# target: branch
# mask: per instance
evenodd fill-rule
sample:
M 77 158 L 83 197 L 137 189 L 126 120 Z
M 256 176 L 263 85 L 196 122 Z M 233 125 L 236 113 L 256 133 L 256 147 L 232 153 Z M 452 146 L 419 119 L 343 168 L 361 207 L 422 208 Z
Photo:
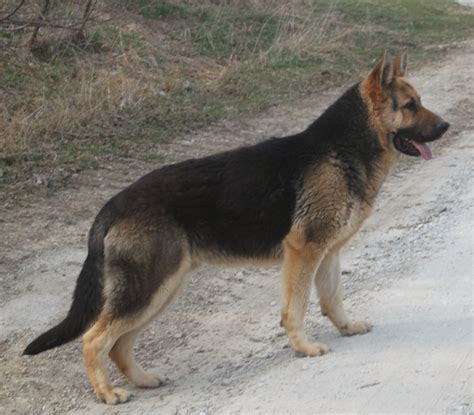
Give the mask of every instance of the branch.
M 0 22 L 2 22 L 7 20 L 11 17 L 24 5 L 25 1 L 26 0 L 21 0 L 17 7 L 8 15 L 5 17 L 0 19 Z
M 81 23 L 80 21 L 76 23 L 66 26 L 52 23 L 46 20 L 42 21 L 35 21 L 31 22 L 16 20 L 10 20 L 7 22 L 0 22 L 0 24 L 10 24 L 17 25 L 25 27 L 46 27 L 56 29 L 78 30 L 77 29 L 77 25 L 78 27 Z
M 83 41 L 84 39 L 84 31 L 86 23 L 87 23 L 96 4 L 96 0 L 88 0 L 87 4 L 85 8 L 83 16 L 82 23 L 76 34 L 76 41 Z
M 33 45 L 36 40 L 41 25 L 36 25 L 32 35 L 28 43 L 29 48 L 31 49 Z M 42 10 L 41 15 L 42 20 L 44 20 L 46 15 L 48 11 L 49 5 L 50 0 L 45 0 L 45 2 Z

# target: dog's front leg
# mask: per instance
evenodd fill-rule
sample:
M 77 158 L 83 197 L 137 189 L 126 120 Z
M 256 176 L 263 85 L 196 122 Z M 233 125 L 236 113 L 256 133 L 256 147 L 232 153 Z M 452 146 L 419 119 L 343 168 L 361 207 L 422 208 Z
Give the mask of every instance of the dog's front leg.
M 343 305 L 343 289 L 341 279 L 339 252 L 332 254 L 327 254 L 321 263 L 316 273 L 315 279 L 315 283 L 320 300 L 320 305 L 322 313 L 330 319 L 343 336 L 347 336 L 366 333 L 372 329 L 372 325 L 365 321 L 360 321 L 352 322 L 346 314 Z
M 284 245 L 283 288 L 283 303 L 281 321 L 282 326 L 285 327 L 289 337 L 290 343 L 296 353 L 308 356 L 317 356 L 325 353 L 329 350 L 328 346 L 322 343 L 313 343 L 309 342 L 306 336 L 304 328 L 304 315 L 307 307 L 313 276 L 323 257 L 324 251 L 313 244 L 307 244 L 293 243 L 286 241 Z

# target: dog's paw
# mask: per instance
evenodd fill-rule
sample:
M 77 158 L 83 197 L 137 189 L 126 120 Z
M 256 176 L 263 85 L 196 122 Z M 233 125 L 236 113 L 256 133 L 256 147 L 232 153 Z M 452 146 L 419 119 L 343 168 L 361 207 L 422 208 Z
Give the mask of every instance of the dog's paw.
M 124 403 L 128 401 L 132 395 L 127 391 L 123 389 L 115 387 L 111 389 L 106 391 L 97 392 L 97 394 L 102 401 L 107 404 L 112 405 L 116 405 L 122 403 Z
M 314 343 L 306 343 L 298 346 L 298 348 L 295 348 L 295 357 L 313 357 L 322 355 L 326 353 L 330 350 L 329 346 L 325 344 L 320 342 Z
M 161 379 L 156 375 L 148 372 L 144 372 L 140 377 L 133 382 L 138 388 L 154 388 L 159 387 L 162 383 Z
M 347 324 L 340 329 L 341 334 L 344 336 L 348 336 L 364 334 L 369 332 L 372 330 L 373 326 L 372 324 L 366 321 L 358 321 L 356 322 L 352 322 Z

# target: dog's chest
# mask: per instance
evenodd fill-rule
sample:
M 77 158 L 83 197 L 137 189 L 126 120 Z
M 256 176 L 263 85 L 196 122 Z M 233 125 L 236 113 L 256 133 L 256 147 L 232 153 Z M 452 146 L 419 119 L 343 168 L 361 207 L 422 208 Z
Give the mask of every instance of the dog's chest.
M 347 217 L 347 219 L 340 229 L 335 235 L 334 240 L 334 245 L 342 247 L 345 243 L 353 237 L 360 229 L 365 221 L 370 215 L 372 210 L 370 206 L 366 203 L 362 202 L 357 202 L 352 205 L 349 210 Z

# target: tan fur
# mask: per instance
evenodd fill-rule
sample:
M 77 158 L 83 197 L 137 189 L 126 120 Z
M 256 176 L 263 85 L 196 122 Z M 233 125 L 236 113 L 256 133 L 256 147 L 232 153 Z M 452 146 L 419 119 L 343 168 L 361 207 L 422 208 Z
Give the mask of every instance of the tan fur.
M 317 167 L 307 174 L 305 181 L 305 199 L 303 204 L 296 209 L 305 213 L 302 220 L 296 222 L 303 227 L 314 226 L 319 243 L 331 250 L 338 250 L 357 232 L 370 214 L 376 195 L 388 172 L 387 163 L 382 161 L 377 169 L 378 173 L 370 180 L 366 178 L 367 196 L 362 202 L 351 197 L 344 178 L 337 160 L 330 160 L 329 162 Z M 313 224 L 304 223 L 309 216 Z
M 309 342 L 306 336 L 304 328 L 304 316 L 308 302 L 312 278 L 324 254 L 324 250 L 320 247 L 312 243 L 305 243 L 305 237 L 297 230 L 293 230 L 287 237 L 284 243 L 283 288 L 282 312 L 281 323 L 287 331 L 291 345 L 296 352 L 309 356 L 317 356 L 325 353 L 329 351 L 329 347 L 323 343 L 313 343 Z
M 378 84 L 376 79 L 374 79 L 373 75 L 370 75 L 360 86 L 360 93 L 368 109 L 368 116 L 369 124 L 377 133 L 381 145 L 385 152 L 393 156 L 392 164 L 395 164 L 399 158 L 399 154 L 393 146 L 390 139 L 390 135 L 398 128 L 397 125 L 401 123 L 396 116 L 390 110 L 390 98 L 385 94 Z
M 305 189 L 305 199 L 297 208 L 297 212 L 301 217 L 296 223 L 295 227 L 286 238 L 284 244 L 282 324 L 287 331 L 293 349 L 305 355 L 315 356 L 329 351 L 328 345 L 320 343 L 310 343 L 307 339 L 303 325 L 304 316 L 307 306 L 311 284 L 314 279 L 317 286 L 323 312 L 327 315 L 343 335 L 361 334 L 371 330 L 371 325 L 366 322 L 351 322 L 345 314 L 342 303 L 342 294 L 338 251 L 358 230 L 370 213 L 371 205 L 348 197 L 347 183 L 336 160 L 331 160 L 307 174 L 304 185 Z M 317 243 L 308 243 L 305 230 L 312 227 Z M 327 254 L 328 249 L 336 254 Z M 379 183 L 372 183 L 371 186 L 376 187 Z
M 135 386 L 143 388 L 150 388 L 157 387 L 162 383 L 158 376 L 144 371 L 137 363 L 133 354 L 133 346 L 140 332 L 145 327 L 144 325 L 123 335 L 118 339 L 109 354 L 110 358 L 116 364 L 119 369 Z
M 424 107 L 417 91 L 404 76 L 406 68 L 406 52 L 404 52 L 395 59 L 392 65 L 392 71 L 394 75 L 390 82 L 390 94 L 380 85 L 380 78 L 386 56 L 379 61 L 366 79 L 361 83 L 360 92 L 369 112 L 369 122 L 378 135 L 379 141 L 384 150 L 384 160 L 379 164 L 382 171 L 388 174 L 400 157 L 400 153 L 395 148 L 391 139 L 394 132 L 398 130 L 415 124 L 425 128 L 428 136 L 428 131 L 439 120 L 438 116 Z M 413 99 L 417 104 L 419 110 L 415 113 L 403 109 L 404 105 Z M 391 97 L 394 97 L 399 104 L 399 108 L 395 112 L 391 107 Z
M 88 332 L 83 336 L 83 351 L 86 368 L 92 385 L 97 396 L 103 401 L 108 404 L 115 404 L 125 402 L 129 399 L 130 395 L 128 392 L 122 389 L 113 387 L 108 376 L 106 368 L 106 358 L 115 343 L 122 334 L 127 331 L 128 327 L 121 322 L 115 322 L 111 321 L 108 310 L 104 309 L 96 322 Z
M 110 228 L 104 240 L 105 252 L 105 257 L 109 256 L 109 252 L 113 250 L 119 252 L 131 252 L 136 260 L 144 263 L 148 263 L 152 254 L 153 242 L 150 238 L 150 232 L 143 232 L 144 225 L 127 219 L 126 220 L 122 220 Z
M 418 112 L 414 113 L 404 110 L 399 111 L 400 120 L 398 124 L 398 128 L 402 128 L 414 124 L 424 127 L 427 134 L 429 129 L 439 120 L 439 117 L 431 111 L 426 108 L 422 105 L 420 96 L 414 87 L 409 83 L 407 79 L 400 77 L 395 80 L 393 89 L 395 95 L 402 106 L 407 103 L 413 98 L 417 104 Z
M 230 268 L 237 267 L 255 266 L 256 267 L 262 266 L 266 267 L 275 265 L 281 263 L 283 256 L 282 246 L 277 246 L 271 256 L 257 258 L 253 257 L 253 258 L 230 256 L 224 254 L 220 252 L 207 251 L 203 252 L 202 251 L 193 255 L 193 263 L 197 266 L 204 264 Z
M 331 321 L 342 334 L 346 336 L 366 333 L 372 329 L 372 325 L 365 321 L 351 322 L 344 311 L 343 304 L 343 295 L 339 257 L 339 252 L 328 253 L 322 262 L 317 271 L 315 278 L 315 284 L 320 301 L 320 305 L 322 314 L 328 317 Z
M 347 199 L 348 190 L 347 185 L 336 160 L 332 160 L 314 168 L 306 174 L 304 185 L 305 190 L 304 195 L 304 199 L 297 204 L 296 213 L 296 219 L 295 223 L 302 228 L 315 227 L 314 232 L 320 245 L 326 245 L 333 239 L 335 234 L 339 232 L 348 222 L 351 213 L 349 208 L 353 201 Z M 311 223 L 307 222 L 310 217 Z
M 107 404 L 115 404 L 127 401 L 131 397 L 129 393 L 121 389 L 113 387 L 106 369 L 106 358 L 108 354 L 128 379 L 138 387 L 156 387 L 162 384 L 158 376 L 146 372 L 136 363 L 133 353 L 133 345 L 140 332 L 166 308 L 175 298 L 179 290 L 184 284 L 185 277 L 191 269 L 191 260 L 188 253 L 183 259 L 177 271 L 165 281 L 153 298 L 149 305 L 136 316 L 130 317 L 113 319 L 109 312 L 104 308 L 96 323 L 83 335 L 83 350 L 86 367 L 91 383 L 97 396 Z

